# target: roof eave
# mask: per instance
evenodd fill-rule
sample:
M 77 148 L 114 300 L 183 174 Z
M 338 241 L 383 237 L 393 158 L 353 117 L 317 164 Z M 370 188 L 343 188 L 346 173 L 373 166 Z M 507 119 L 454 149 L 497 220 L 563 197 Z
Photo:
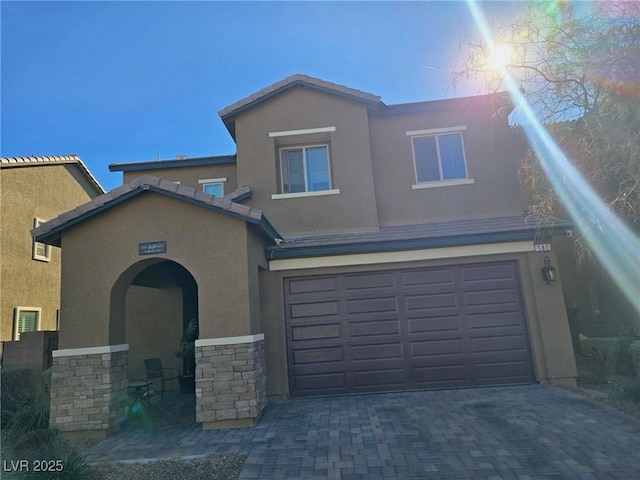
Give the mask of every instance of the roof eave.
M 560 225 L 538 229 L 531 229 L 502 232 L 494 232 L 471 235 L 460 235 L 440 237 L 422 238 L 398 240 L 385 240 L 316 246 L 306 246 L 279 249 L 277 246 L 266 250 L 266 259 L 271 260 L 340 255 L 367 253 L 380 253 L 396 251 L 464 246 L 531 240 L 541 237 L 563 235 L 572 227 L 568 225 Z

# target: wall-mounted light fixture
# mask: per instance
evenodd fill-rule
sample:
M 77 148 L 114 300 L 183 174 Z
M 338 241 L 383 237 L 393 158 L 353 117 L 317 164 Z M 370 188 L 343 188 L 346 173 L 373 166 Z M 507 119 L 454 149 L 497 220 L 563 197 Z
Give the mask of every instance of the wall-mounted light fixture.
M 550 260 L 549 256 L 544 256 L 544 265 L 541 270 L 543 279 L 547 284 L 556 280 L 556 275 L 554 267 L 550 265 Z

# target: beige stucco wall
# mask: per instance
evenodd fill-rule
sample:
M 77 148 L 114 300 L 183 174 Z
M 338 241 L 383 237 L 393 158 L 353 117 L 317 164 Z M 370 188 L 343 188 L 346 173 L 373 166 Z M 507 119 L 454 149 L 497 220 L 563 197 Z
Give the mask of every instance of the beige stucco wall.
M 177 287 L 169 288 L 153 288 L 131 285 L 126 293 L 126 340 L 129 345 L 129 352 L 128 379 L 145 379 L 146 375 L 143 360 L 156 357 L 160 358 L 164 368 L 173 368 L 182 373 L 182 360 L 176 357 L 175 352 L 179 350 L 179 341 L 182 335 L 182 288 Z M 178 389 L 178 381 L 166 383 L 166 389 Z M 159 389 L 161 385 L 153 385 L 155 390 Z
M 2 261 L 0 283 L 1 294 L 0 299 L 0 341 L 12 340 L 15 307 L 41 307 L 41 330 L 56 330 L 56 312 L 60 306 L 60 249 L 51 246 L 51 258 L 49 263 L 32 259 L 33 242 L 30 232 L 34 225 L 34 218 L 48 220 L 87 201 L 98 194 L 74 165 L 46 165 L 40 166 L 5 168 L 0 169 L 0 187 L 1 191 L 0 212 L 1 229 L 0 254 Z
M 518 165 L 512 154 L 507 121 L 503 115 L 495 115 L 497 107 L 475 101 L 473 106 L 416 114 L 370 116 L 372 160 L 376 191 L 377 207 L 381 225 L 405 224 L 449 220 L 458 218 L 491 217 L 521 214 L 525 208 L 522 202 L 518 180 Z M 468 176 L 476 183 L 433 188 L 411 189 L 416 183 L 411 137 L 405 132 L 453 127 L 466 126 L 462 133 Z
M 273 225 L 283 234 L 322 233 L 333 231 L 355 231 L 376 229 L 377 218 L 370 158 L 368 123 L 366 107 L 361 104 L 304 87 L 294 87 L 238 115 L 236 119 L 236 130 L 238 181 L 240 185 L 251 185 L 253 197 L 247 204 L 266 211 Z M 270 195 L 278 193 L 277 165 L 279 157 L 279 150 L 282 146 L 305 145 L 329 142 L 330 165 L 333 189 L 339 189 L 341 194 L 298 198 L 272 199 Z M 329 133 L 270 138 L 268 133 L 319 128 L 335 127 L 337 131 Z
M 576 375 L 575 364 L 564 307 L 560 280 L 547 286 L 542 280 L 540 272 L 544 255 L 532 252 L 483 256 L 470 256 L 461 261 L 449 259 L 343 267 L 304 269 L 279 272 L 263 272 L 260 277 L 262 293 L 262 326 L 265 336 L 265 348 L 267 379 L 267 394 L 272 398 L 287 398 L 289 391 L 288 386 L 283 281 L 287 277 L 384 270 L 398 268 L 427 267 L 465 263 L 493 262 L 498 261 L 516 261 L 520 272 L 520 279 L 532 357 L 536 379 L 542 383 L 571 384 Z M 553 255 L 552 263 L 556 261 Z
M 174 182 L 180 182 L 181 185 L 193 188 L 202 192 L 203 188 L 199 181 L 200 180 L 219 178 L 227 178 L 223 185 L 224 195 L 232 192 L 238 187 L 235 164 L 221 164 L 217 165 L 196 166 L 177 168 L 161 168 L 148 170 L 132 171 L 123 172 L 123 183 L 127 183 L 143 175 L 148 175 Z
M 122 321 L 122 302 L 112 302 L 112 290 L 117 283 L 117 289 L 128 286 L 131 279 L 149 262 L 160 259 L 174 260 L 190 272 L 198 285 L 200 339 L 255 334 L 251 327 L 247 273 L 247 229 L 243 221 L 149 191 L 63 232 L 62 241 L 63 263 L 62 315 L 64 320 L 61 325 L 60 348 L 72 348 L 126 343 L 123 332 L 110 327 L 110 314 L 115 325 Z M 138 256 L 138 243 L 155 241 L 167 241 L 167 253 L 150 256 Z

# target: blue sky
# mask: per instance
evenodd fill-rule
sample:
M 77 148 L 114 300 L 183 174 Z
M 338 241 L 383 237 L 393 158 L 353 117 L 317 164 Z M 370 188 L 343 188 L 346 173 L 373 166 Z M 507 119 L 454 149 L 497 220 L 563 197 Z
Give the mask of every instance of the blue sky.
M 381 96 L 387 105 L 482 93 L 481 85 L 465 85 L 454 91 L 448 79 L 462 40 L 480 38 L 464 2 L 25 2 L 1 1 L 0 5 L 1 23 L 1 156 L 13 156 L 78 154 L 107 191 L 121 184 L 121 173 L 109 173 L 107 164 L 174 158 L 178 153 L 193 157 L 235 153 L 235 146 L 217 114 L 219 110 L 293 73 L 303 73 Z M 497 22 L 508 20 L 518 5 L 512 2 L 482 2 L 487 15 Z

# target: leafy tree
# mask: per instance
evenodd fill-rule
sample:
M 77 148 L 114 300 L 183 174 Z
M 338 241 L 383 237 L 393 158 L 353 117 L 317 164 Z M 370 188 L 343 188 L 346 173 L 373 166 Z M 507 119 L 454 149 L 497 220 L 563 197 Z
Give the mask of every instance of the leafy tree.
M 576 168 L 599 194 L 607 207 L 613 211 L 636 233 L 640 231 L 640 2 L 565 2 L 523 2 L 513 23 L 493 31 L 493 43 L 510 48 L 510 56 L 503 66 L 519 86 L 529 105 Z M 478 42 L 467 42 L 462 47 L 459 65 L 452 75 L 453 85 L 464 80 L 481 80 L 491 91 L 504 88 L 504 72 L 489 68 L 487 60 L 491 53 L 488 39 L 483 38 Z M 529 150 L 523 156 L 521 169 L 523 181 L 531 192 L 533 200 L 532 210 L 541 218 L 562 214 L 562 204 L 533 152 Z M 598 213 L 586 207 L 582 211 L 581 228 L 598 232 L 601 228 Z M 578 261 L 593 260 L 589 246 L 580 235 L 576 241 Z

